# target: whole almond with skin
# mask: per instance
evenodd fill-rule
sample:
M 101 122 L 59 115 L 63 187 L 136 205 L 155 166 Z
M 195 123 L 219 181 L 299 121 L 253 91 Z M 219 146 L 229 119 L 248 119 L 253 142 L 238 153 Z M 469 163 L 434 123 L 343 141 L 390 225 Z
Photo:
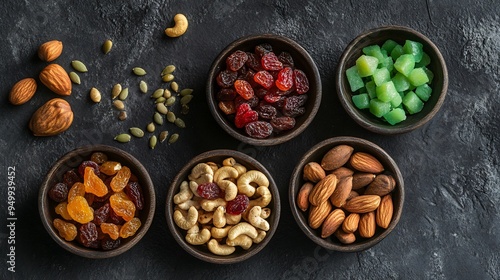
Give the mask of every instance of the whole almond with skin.
M 343 210 L 337 208 L 330 213 L 325 220 L 322 225 L 321 238 L 326 238 L 333 234 L 342 224 L 345 218 L 345 214 Z
M 38 55 L 41 60 L 48 62 L 52 61 L 58 58 L 61 54 L 63 49 L 63 45 L 61 41 L 56 40 L 52 40 L 42 44 L 39 48 L 38 51 Z
M 68 129 L 71 125 L 73 120 L 73 113 L 70 104 L 64 100 L 59 98 L 55 98 L 50 100 L 43 105 L 33 114 L 29 123 L 29 127 L 35 136 L 51 136 L 56 135 L 63 132 Z
M 375 213 L 373 211 L 361 215 L 359 223 L 358 229 L 360 236 L 366 238 L 370 238 L 374 236 L 376 229 Z
M 336 187 L 334 191 L 330 197 L 330 201 L 334 206 L 339 207 L 343 206 L 347 199 L 351 191 L 352 187 L 352 176 L 348 176 L 339 180 Z
M 376 175 L 371 173 L 358 172 L 353 174 L 353 189 L 356 190 L 364 187 L 371 183 L 375 179 Z
M 351 190 L 351 193 L 350 191 L 349 195 L 346 200 L 347 201 L 351 200 L 351 199 L 360 195 L 357 191 Z
M 350 176 L 352 176 L 354 173 L 354 171 L 348 168 L 344 167 L 339 167 L 331 172 L 330 174 L 334 174 L 337 176 L 338 180 L 340 180 L 345 177 Z
M 325 171 L 321 166 L 321 165 L 315 162 L 309 162 L 304 166 L 303 171 L 303 176 L 304 180 L 310 181 L 314 183 L 318 182 L 326 176 Z
M 360 214 L 356 213 L 350 213 L 344 220 L 342 226 L 342 230 L 346 233 L 354 233 L 358 228 L 360 218 Z
M 373 211 L 375 211 L 379 205 L 381 200 L 380 196 L 376 195 L 361 195 L 351 199 L 343 206 L 346 211 L 354 213 L 367 213 Z
M 323 157 L 321 163 L 322 168 L 327 171 L 334 170 L 342 166 L 346 163 L 347 163 L 354 149 L 350 146 L 346 145 L 338 145 L 327 152 Z
M 72 88 L 72 84 L 68 74 L 62 67 L 58 64 L 53 63 L 45 67 L 41 72 L 39 76 L 41 82 L 46 86 L 52 91 L 59 95 L 67 96 L 71 94 Z
M 338 229 L 334 234 L 341 243 L 346 244 L 350 244 L 355 242 L 356 238 L 355 234 L 353 233 L 347 233 L 342 230 L 343 229 Z
M 395 187 L 392 182 L 388 175 L 380 174 L 375 177 L 374 181 L 369 184 L 364 193 L 364 194 L 371 195 L 378 195 L 382 197 L 382 196 L 386 195 L 391 192 L 394 188 Z
M 309 201 L 312 205 L 317 206 L 329 199 L 330 195 L 331 196 L 335 189 L 337 184 L 337 177 L 333 174 L 329 174 L 316 184 L 313 188 L 309 196 Z
M 379 173 L 385 170 L 382 164 L 375 157 L 370 154 L 362 152 L 356 152 L 351 156 L 350 161 L 349 161 L 351 166 L 355 169 L 362 172 L 373 173 Z
M 311 191 L 314 186 L 311 182 L 306 182 L 301 188 L 297 196 L 297 205 L 299 208 L 300 209 L 305 212 L 309 207 L 309 195 Z
M 327 200 L 318 206 L 311 205 L 309 212 L 309 217 L 308 221 L 311 228 L 316 229 L 320 227 L 324 221 L 331 211 L 332 207 L 331 203 Z
M 9 95 L 9 101 L 14 105 L 19 105 L 23 104 L 27 102 L 32 98 L 35 93 L 37 88 L 37 84 L 34 78 L 24 78 L 17 82 L 12 88 Z
M 376 211 L 376 224 L 381 227 L 385 229 L 387 229 L 392 219 L 393 213 L 393 207 L 392 196 L 389 194 L 382 197 L 381 202 L 379 206 Z

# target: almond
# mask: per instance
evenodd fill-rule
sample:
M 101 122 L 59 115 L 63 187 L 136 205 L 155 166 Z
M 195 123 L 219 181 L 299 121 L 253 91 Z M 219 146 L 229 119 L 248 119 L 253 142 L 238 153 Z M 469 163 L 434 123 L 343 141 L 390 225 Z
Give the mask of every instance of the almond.
M 333 234 L 342 224 L 345 218 L 345 214 L 343 210 L 339 209 L 335 209 L 329 214 L 323 223 L 322 227 L 321 236 L 322 238 L 326 238 Z
M 308 220 L 310 228 L 316 229 L 320 227 L 324 221 L 331 211 L 332 207 L 331 203 L 327 200 L 318 206 L 316 206 L 312 205 L 309 212 L 309 220 Z
M 347 201 L 351 200 L 351 199 L 360 195 L 357 191 L 351 190 L 351 193 L 350 191 L 349 195 L 346 200 Z
M 38 55 L 41 60 L 48 62 L 52 61 L 58 58 L 61 54 L 63 49 L 63 45 L 61 41 L 56 40 L 52 40 L 45 43 L 40 46 L 38 50 Z
M 347 233 L 354 233 L 358 228 L 360 218 L 360 214 L 356 213 L 350 213 L 345 219 L 343 222 L 342 226 L 342 230 Z
M 370 212 L 376 210 L 379 205 L 381 200 L 380 196 L 374 195 L 361 195 L 351 199 L 344 205 L 344 209 L 348 211 L 348 212 L 357 213 L 365 213 Z
M 331 174 L 325 177 L 314 186 L 309 196 L 309 201 L 312 205 L 317 206 L 324 202 L 325 201 L 331 196 L 335 189 L 337 184 L 337 177 L 333 174 Z
M 377 195 L 382 197 L 382 196 L 386 195 L 391 192 L 394 188 L 395 186 L 392 181 L 389 177 L 388 175 L 380 174 L 375 177 L 375 178 L 373 182 L 369 184 L 364 193 L 365 194 Z
M 393 205 L 392 198 L 390 194 L 383 196 L 382 198 L 379 207 L 377 208 L 376 215 L 376 221 L 377 225 L 385 229 L 386 229 L 390 226 L 389 225 L 392 220 L 393 210 Z
M 322 168 L 327 171 L 334 170 L 342 166 L 346 163 L 347 163 L 354 149 L 350 146 L 346 145 L 338 145 L 327 152 L 323 157 L 321 163 Z
M 340 180 L 345 177 L 350 176 L 352 176 L 354 173 L 354 171 L 348 168 L 344 167 L 339 167 L 331 172 L 330 174 L 334 174 L 337 176 L 338 180 Z
M 352 187 L 352 176 L 347 176 L 349 177 L 345 177 L 338 182 L 336 187 L 334 191 L 330 197 L 330 201 L 334 206 L 339 207 L 343 206 L 347 199 L 351 191 Z
M 385 170 L 382 164 L 373 156 L 367 153 L 361 152 L 356 152 L 351 156 L 350 161 L 351 166 L 355 169 L 362 172 L 373 173 L 379 173 Z
M 356 190 L 364 187 L 371 183 L 375 178 L 376 176 L 375 174 L 369 173 L 358 172 L 353 174 L 353 189 Z
M 374 236 L 376 228 L 375 214 L 373 211 L 361 215 L 358 228 L 360 236 L 366 238 L 370 238 Z
M 35 93 L 37 88 L 37 84 L 34 78 L 24 78 L 16 83 L 12 88 L 9 95 L 9 100 L 12 104 L 16 105 L 20 105 L 25 103 L 27 102 L 32 98 Z
M 54 63 L 47 66 L 42 70 L 39 76 L 41 82 L 46 86 L 52 91 L 59 95 L 67 96 L 71 94 L 72 89 L 72 85 L 69 76 L 65 70 L 59 65 Z
M 55 98 L 50 100 L 39 108 L 33 115 L 29 123 L 29 127 L 35 136 L 49 136 L 56 135 L 63 132 L 68 129 L 71 125 L 73 120 L 73 113 L 70 104 L 64 100 L 59 98 Z
M 309 162 L 304 166 L 303 171 L 303 176 L 304 180 L 310 181 L 314 183 L 318 182 L 326 176 L 325 171 L 321 166 L 321 165 L 315 162 Z
M 341 243 L 346 244 L 350 244 L 355 242 L 356 238 L 356 236 L 352 233 L 347 233 L 342 230 L 343 229 L 338 229 L 334 234 Z
M 297 205 L 299 208 L 300 209 L 305 212 L 309 207 L 309 195 L 311 191 L 314 186 L 312 183 L 308 182 L 306 182 L 301 188 L 297 196 Z

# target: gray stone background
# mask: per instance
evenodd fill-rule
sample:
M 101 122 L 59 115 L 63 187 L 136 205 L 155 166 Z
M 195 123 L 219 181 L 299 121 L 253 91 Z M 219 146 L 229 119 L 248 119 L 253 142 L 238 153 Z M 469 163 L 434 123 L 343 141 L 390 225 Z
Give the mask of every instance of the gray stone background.
M 500 79 L 500 6 L 497 1 L 435 1 L 431 0 L 385 1 L 97 1 L 4 1 L 0 2 L 0 95 L 0 191 L 0 220 L 6 224 L 7 208 L 7 170 L 10 165 L 16 167 L 16 273 L 7 271 L 7 227 L 0 227 L 0 279 L 140 279 L 482 279 L 500 279 L 500 181 L 499 177 Z M 398 164 L 405 178 L 406 194 L 404 213 L 395 231 L 375 247 L 359 253 L 330 252 L 320 248 L 303 234 L 292 217 L 288 203 L 288 183 L 294 164 L 311 146 L 327 138 L 346 135 L 361 137 L 384 147 Z M 38 189 L 45 174 L 60 156 L 79 146 L 97 143 L 120 147 L 138 158 L 150 172 L 157 191 L 157 210 L 152 226 L 140 243 L 126 253 L 112 259 L 98 260 L 85 259 L 71 254 L 61 248 L 51 239 L 40 222 L 37 205 Z M 223 266 L 201 262 L 183 251 L 170 235 L 164 217 L 165 197 L 171 179 L 190 158 L 202 152 L 219 148 L 239 150 L 252 155 L 269 169 L 278 185 L 283 204 L 279 228 L 268 246 L 256 256 L 242 263 Z M 239 37 L 255 33 L 274 33 L 290 37 L 307 49 L 318 65 L 323 83 L 323 99 L 319 112 L 309 128 L 292 141 L 273 147 L 256 147 L 243 144 L 230 137 L 214 121 L 206 105 L 204 88 L 210 63 L 226 45 Z M 447 62 L 450 83 L 447 97 L 441 110 L 428 124 L 413 132 L 396 136 L 383 136 L 367 132 L 350 119 L 338 102 L 333 76 L 342 51 L 353 38 L 365 30 L 389 24 L 409 26 L 426 35 L 439 47 Z M 87 64 L 90 72 L 80 75 L 83 84 L 74 86 L 73 94 L 65 99 L 72 104 L 75 114 L 74 123 L 68 131 L 56 137 L 34 138 L 27 127 L 31 114 L 46 101 L 57 96 L 40 85 L 36 96 L 26 104 L 16 107 L 8 103 L 8 94 L 12 85 L 23 77 L 36 77 L 45 65 L 35 55 L 40 43 L 53 39 L 63 40 L 65 50 L 57 62 L 70 72 L 70 60 L 79 59 Z M 135 125 L 144 126 L 150 121 L 153 110 L 150 99 L 140 94 L 137 86 L 140 79 L 131 74 L 131 67 L 142 66 L 150 72 L 145 78 L 151 89 L 161 86 L 159 74 L 168 63 L 177 65 L 176 78 L 181 86 L 195 89 L 190 113 L 185 119 L 188 127 L 180 132 L 180 141 L 173 145 L 159 144 L 155 150 L 148 149 L 147 139 L 138 139 L 124 145 L 112 140 L 115 135 Z M 111 88 L 117 82 L 130 87 L 128 120 L 119 122 L 108 95 Z M 169 39 L 163 32 L 176 13 L 184 13 L 189 19 L 189 31 L 179 39 Z M 104 95 L 101 104 L 93 105 L 87 95 L 91 87 L 98 87 Z M 105 57 L 100 50 L 102 42 L 109 37 L 114 43 L 114 49 Z M 172 126 L 164 125 L 171 133 L 177 130 Z

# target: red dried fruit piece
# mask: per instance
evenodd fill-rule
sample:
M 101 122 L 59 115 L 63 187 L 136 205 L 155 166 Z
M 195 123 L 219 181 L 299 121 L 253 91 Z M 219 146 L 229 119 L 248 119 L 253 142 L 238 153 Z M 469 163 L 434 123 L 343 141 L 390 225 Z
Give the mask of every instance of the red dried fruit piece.
M 286 67 L 294 67 L 294 62 L 292 57 L 290 53 L 286 52 L 281 52 L 278 56 L 278 60 L 283 63 L 283 66 Z
M 120 246 L 121 242 L 121 239 L 118 239 L 114 240 L 110 238 L 106 237 L 100 241 L 101 248 L 106 251 L 114 249 Z
M 248 82 L 244 80 L 237 80 L 234 82 L 234 86 L 237 93 L 242 97 L 247 100 L 254 96 L 254 92 L 252 87 L 249 82 Z
M 99 165 L 102 164 L 108 160 L 108 159 L 107 155 L 101 152 L 94 152 L 91 156 L 90 160 L 95 162 Z
M 283 109 L 282 111 L 283 115 L 294 118 L 303 115 L 305 112 L 305 108 L 303 107 L 298 107 L 300 108 L 296 108 L 289 110 Z
M 140 219 L 136 217 L 128 221 L 121 227 L 120 232 L 120 237 L 125 238 L 135 235 L 135 234 L 140 227 L 141 225 L 141 221 L 139 220 Z
M 115 175 L 122 167 L 122 166 L 119 162 L 113 161 L 105 161 L 99 168 L 100 172 L 101 172 L 109 176 Z
M 294 72 L 294 79 L 295 87 L 297 94 L 303 94 L 309 91 L 309 84 L 308 79 L 304 72 L 298 69 L 295 69 Z
M 102 233 L 107 234 L 111 239 L 116 240 L 120 237 L 119 234 L 120 229 L 119 226 L 112 223 L 101 223 L 100 226 Z
M 120 192 L 124 189 L 127 184 L 129 180 L 131 175 L 131 171 L 127 166 L 123 166 L 116 174 L 112 179 L 110 185 L 111 189 L 115 192 Z
M 111 195 L 109 199 L 111 208 L 117 215 L 121 217 L 126 221 L 130 221 L 135 215 L 136 208 L 134 203 L 130 200 L 126 194 L 122 192 L 119 192 L 112 195 Z
M 107 194 L 108 193 L 108 189 L 107 187 L 101 179 L 94 173 L 94 169 L 92 167 L 86 166 L 85 171 L 84 180 L 85 192 L 94 194 L 97 196 L 101 197 Z
M 99 165 L 95 162 L 91 161 L 84 161 L 79 165 L 78 170 L 78 172 L 80 176 L 80 178 L 84 178 L 85 170 L 86 167 L 91 167 L 94 169 L 94 173 L 97 175 L 101 174 L 100 173 L 99 169 Z
M 276 108 L 270 105 L 261 105 L 263 106 L 259 106 L 256 110 L 258 113 L 260 117 L 260 118 L 269 120 L 274 118 L 277 114 L 277 112 Z
M 223 197 L 223 193 L 219 186 L 215 183 L 211 182 L 213 183 L 206 183 L 198 185 L 197 192 L 202 198 L 209 199 L 214 199 L 218 198 Z
M 53 222 L 54 227 L 58 230 L 59 234 L 59 236 L 63 238 L 67 241 L 72 241 L 76 238 L 77 234 L 77 229 L 75 225 L 71 223 L 63 221 L 63 220 L 56 218 Z
M 234 101 L 220 101 L 218 104 L 219 107 L 224 114 L 228 115 L 236 113 L 236 107 Z
M 256 55 L 260 56 L 261 57 L 268 53 L 273 51 L 272 47 L 271 45 L 267 43 L 262 43 L 264 44 L 257 45 L 254 50 Z
M 83 224 L 87 223 L 93 220 L 94 219 L 94 215 L 93 210 L 88 204 L 86 199 L 82 196 L 77 196 L 67 204 L 67 209 L 68 213 L 74 221 L 79 222 L 77 223 Z
M 288 110 L 292 110 L 300 107 L 304 105 L 306 102 L 308 98 L 307 95 L 294 95 L 296 96 L 291 96 L 286 98 L 285 100 L 284 107 L 283 109 Z
M 226 64 L 229 70 L 233 71 L 237 71 L 244 65 L 248 58 L 248 55 L 244 52 L 240 50 L 238 50 L 234 52 L 229 56 L 228 56 L 226 60 Z
M 75 169 L 72 169 L 64 173 L 63 178 L 63 183 L 66 184 L 67 187 L 71 187 L 72 186 L 77 182 L 82 182 L 82 180 L 78 174 L 77 174 Z
M 251 110 L 250 105 L 247 103 L 243 103 L 238 107 L 235 119 L 235 123 L 236 127 L 241 128 L 243 128 L 246 124 L 257 120 L 258 118 L 258 113 L 255 111 Z
M 230 214 L 231 215 L 238 215 L 244 212 L 247 208 L 249 204 L 249 198 L 245 195 L 241 194 L 236 196 L 236 198 L 232 200 L 227 202 L 226 207 L 226 213 Z
M 238 73 L 233 71 L 227 70 L 223 70 L 217 75 L 216 80 L 217 83 L 220 87 L 225 88 L 229 88 L 233 85 L 236 80 L 238 76 Z
M 248 52 L 247 53 L 248 59 L 246 62 L 246 66 L 247 66 L 257 72 L 263 70 L 263 69 L 260 62 L 260 57 L 256 54 Z
M 62 183 L 57 183 L 49 190 L 48 194 L 51 199 L 56 202 L 61 202 L 66 200 L 68 195 L 68 188 L 66 184 Z
M 249 104 L 251 108 L 253 108 L 257 106 L 259 102 L 259 98 L 254 95 L 254 96 L 247 100 L 246 100 L 240 96 L 237 96 L 234 101 L 235 107 L 238 108 L 241 104 L 245 103 Z
M 282 131 L 289 130 L 295 127 L 296 122 L 294 118 L 284 116 L 286 117 L 278 117 L 271 120 L 270 123 L 273 128 L 278 131 Z
M 293 73 L 293 71 L 290 67 L 286 67 L 279 71 L 278 76 L 275 82 L 277 88 L 282 91 L 285 92 L 292 88 L 294 84 Z
M 94 218 L 93 222 L 97 225 L 100 225 L 108 220 L 110 215 L 110 206 L 108 202 L 101 207 L 94 211 Z
M 263 139 L 268 137 L 272 134 L 273 130 L 273 128 L 268 122 L 262 121 L 256 121 L 248 123 L 245 127 L 245 130 L 248 135 L 253 138 Z
M 128 182 L 124 190 L 125 193 L 132 202 L 133 202 L 137 209 L 142 210 L 144 206 L 144 198 L 142 192 L 142 188 L 139 184 L 138 182 Z
M 259 84 L 265 88 L 268 89 L 272 87 L 274 83 L 274 79 L 272 75 L 268 72 L 264 70 L 256 73 L 253 78 L 255 82 Z
M 273 103 L 277 102 L 282 99 L 284 99 L 284 97 L 280 95 L 278 91 L 274 91 L 270 90 L 264 97 L 264 100 L 269 103 Z
M 284 67 L 283 66 L 282 62 L 279 61 L 276 55 L 272 52 L 269 52 L 264 55 L 263 55 L 261 59 L 261 63 L 262 67 L 266 70 L 280 70 Z
M 266 89 L 260 88 L 254 91 L 255 97 L 256 95 L 259 99 L 263 99 L 264 97 L 268 92 Z
M 222 88 L 217 94 L 216 99 L 219 101 L 230 101 L 235 99 L 237 95 L 236 91 L 234 89 L 230 88 Z
M 97 228 L 95 224 L 91 222 L 87 222 L 89 223 L 82 224 L 79 228 L 78 233 L 78 238 L 82 245 L 86 247 L 94 247 L 93 244 L 98 238 L 98 233 Z
M 125 221 L 122 217 L 118 216 L 113 210 L 111 207 L 109 213 L 109 217 L 107 221 L 108 222 L 113 223 L 118 225 L 122 225 Z

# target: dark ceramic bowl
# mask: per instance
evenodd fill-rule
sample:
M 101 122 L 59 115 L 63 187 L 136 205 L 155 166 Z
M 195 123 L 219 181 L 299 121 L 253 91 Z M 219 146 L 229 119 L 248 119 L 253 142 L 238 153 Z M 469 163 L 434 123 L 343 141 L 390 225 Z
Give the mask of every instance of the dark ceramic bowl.
M 62 156 L 52 167 L 46 176 L 40 188 L 38 200 L 38 206 L 42 222 L 50 236 L 62 247 L 70 252 L 83 257 L 92 258 L 106 258 L 116 256 L 125 252 L 138 243 L 148 230 L 152 222 L 155 210 L 155 193 L 153 184 L 147 171 L 141 163 L 131 155 L 124 151 L 114 147 L 103 145 L 95 145 L 78 148 Z M 51 187 L 58 182 L 62 182 L 64 173 L 69 170 L 78 167 L 82 161 L 89 160 L 93 152 L 103 152 L 108 156 L 108 160 L 118 161 L 123 165 L 129 167 L 131 171 L 138 179 L 139 184 L 141 185 L 144 198 L 144 206 L 139 215 L 141 222 L 141 226 L 134 236 L 122 240 L 120 246 L 115 249 L 107 251 L 97 249 L 87 248 L 75 241 L 68 242 L 59 236 L 58 231 L 53 225 L 53 219 L 62 217 L 55 213 L 55 208 L 58 203 L 54 202 L 49 198 L 48 193 Z
M 399 221 L 403 209 L 404 199 L 404 183 L 403 178 L 398 167 L 394 161 L 383 149 L 371 142 L 359 138 L 351 137 L 336 137 L 322 141 L 310 149 L 301 159 L 294 169 L 290 182 L 289 191 L 289 201 L 292 213 L 301 230 L 315 243 L 327 249 L 344 252 L 355 252 L 365 250 L 377 244 L 389 234 L 396 226 Z M 385 168 L 384 174 L 389 174 L 393 176 L 396 182 L 396 186 L 392 193 L 392 197 L 394 208 L 392 220 L 388 228 L 384 229 L 377 227 L 377 231 L 373 237 L 368 239 L 363 238 L 356 235 L 356 242 L 349 244 L 343 244 L 333 235 L 325 239 L 321 238 L 321 227 L 318 229 L 312 229 L 308 224 L 308 211 L 304 212 L 299 209 L 297 205 L 297 196 L 301 187 L 305 182 L 303 178 L 303 169 L 306 164 L 310 162 L 320 162 L 324 155 L 332 148 L 341 144 L 349 145 L 354 148 L 354 152 L 366 152 L 376 157 L 382 164 Z
M 278 35 L 266 34 L 259 34 L 241 38 L 228 45 L 218 56 L 213 63 L 209 71 L 206 89 L 209 107 L 213 116 L 219 125 L 228 133 L 235 138 L 241 141 L 252 145 L 261 146 L 267 146 L 281 144 L 299 135 L 311 122 L 314 118 L 318 110 L 321 101 L 322 87 L 319 72 L 314 61 L 307 51 L 297 43 L 289 38 Z M 235 126 L 233 121 L 228 120 L 228 117 L 219 109 L 218 102 L 215 97 L 219 89 L 215 79 L 221 70 L 226 69 L 226 58 L 235 51 L 240 50 L 253 53 L 255 46 L 263 43 L 267 43 L 271 45 L 276 55 L 283 51 L 289 52 L 293 57 L 295 68 L 300 69 L 305 73 L 309 81 L 308 101 L 305 105 L 305 114 L 296 118 L 296 124 L 294 128 L 269 137 L 264 139 L 260 139 L 249 137 L 245 132 L 244 128 L 240 129 Z
M 347 46 L 342 55 L 339 62 L 336 74 L 336 87 L 339 99 L 344 108 L 350 116 L 360 125 L 366 129 L 379 134 L 396 134 L 409 132 L 420 127 L 432 119 L 442 106 L 447 92 L 448 84 L 448 74 L 446 65 L 443 57 L 436 45 L 424 35 L 408 27 L 396 26 L 385 26 L 364 32 L 357 37 Z M 424 51 L 430 56 L 431 62 L 427 67 L 433 72 L 434 76 L 431 86 L 432 90 L 432 95 L 420 112 L 412 115 L 407 114 L 407 119 L 395 125 L 391 125 L 383 120 L 372 115 L 367 109 L 363 110 L 358 109 L 354 104 L 352 100 L 352 93 L 345 74 L 346 70 L 356 64 L 355 62 L 362 54 L 362 48 L 376 44 L 381 46 L 387 39 L 391 39 L 404 46 L 405 40 L 412 40 L 422 43 Z
M 166 218 L 168 226 L 174 238 L 183 249 L 193 256 L 201 260 L 212 263 L 221 264 L 229 264 L 243 261 L 259 253 L 269 242 L 273 236 L 277 228 L 280 216 L 281 208 L 279 193 L 276 185 L 271 175 L 263 165 L 251 157 L 240 152 L 229 150 L 214 150 L 200 154 L 189 161 L 179 172 L 174 179 L 167 194 L 166 205 Z M 258 170 L 265 174 L 270 183 L 269 188 L 273 198 L 267 207 L 271 209 L 271 215 L 267 218 L 270 228 L 263 241 L 257 244 L 253 244 L 248 250 L 244 250 L 236 246 L 236 250 L 233 254 L 226 256 L 216 255 L 209 251 L 206 245 L 191 245 L 185 241 L 186 231 L 178 227 L 173 220 L 173 216 L 175 205 L 173 202 L 174 195 L 178 193 L 180 189 L 180 185 L 182 181 L 188 181 L 188 176 L 191 172 L 192 168 L 199 163 L 213 162 L 222 165 L 222 161 L 228 157 L 232 157 L 239 163 L 245 166 L 249 170 Z

